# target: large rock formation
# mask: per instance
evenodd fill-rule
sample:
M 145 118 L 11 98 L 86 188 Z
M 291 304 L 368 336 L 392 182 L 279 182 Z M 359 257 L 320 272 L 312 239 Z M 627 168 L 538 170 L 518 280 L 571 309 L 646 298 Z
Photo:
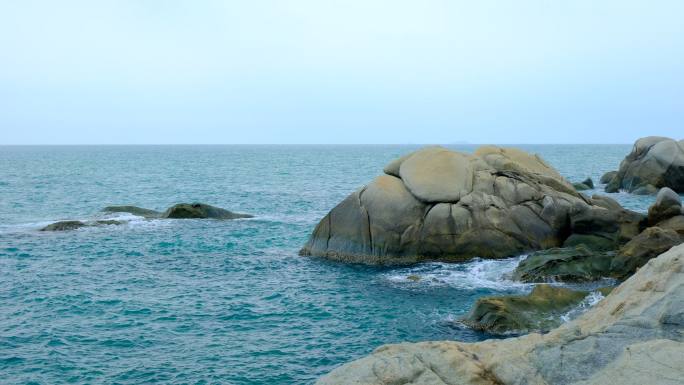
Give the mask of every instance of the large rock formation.
M 616 192 L 621 189 L 637 194 L 649 194 L 657 192 L 660 187 L 669 187 L 678 193 L 684 193 L 684 139 L 678 142 L 669 138 L 652 136 L 639 139 L 635 143 L 632 150 L 621 163 L 618 171 L 606 187 L 606 192 Z
M 463 343 L 450 341 L 396 344 L 381 347 L 369 356 L 339 367 L 318 381 L 317 385 L 383 385 L 388 384 L 485 385 L 529 384 L 544 385 L 588 384 L 655 385 L 679 385 L 684 377 L 684 245 L 676 247 L 652 260 L 584 315 L 544 335 L 534 333 L 522 337 L 471 343 Z
M 429 147 L 395 160 L 385 167 L 385 174 L 349 196 L 323 218 L 302 250 L 301 255 L 313 255 L 351 262 L 390 264 L 410 263 L 425 260 L 458 261 L 474 257 L 495 258 L 519 254 L 523 252 L 560 246 L 571 236 L 571 245 L 583 243 L 594 246 L 615 248 L 638 234 L 642 227 L 643 216 L 618 207 L 606 208 L 607 200 L 595 201 L 580 194 L 555 170 L 538 157 L 516 149 L 486 146 L 480 148 L 473 154 L 457 153 L 441 147 Z

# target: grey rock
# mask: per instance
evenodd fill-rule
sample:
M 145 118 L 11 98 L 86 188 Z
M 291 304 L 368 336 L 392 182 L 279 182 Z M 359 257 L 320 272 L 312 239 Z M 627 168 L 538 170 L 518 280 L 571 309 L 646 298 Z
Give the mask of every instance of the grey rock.
M 664 187 L 660 189 L 657 195 L 655 203 L 648 208 L 648 220 L 649 224 L 654 225 L 662 221 L 681 214 L 682 210 L 682 204 L 680 196 L 670 188 Z
M 84 222 L 72 220 L 66 221 L 61 221 L 53 223 L 42 228 L 40 231 L 63 231 L 74 230 L 83 227 L 88 226 Z
M 603 174 L 600 179 L 600 183 L 605 184 L 610 183 L 610 181 L 619 173 L 616 171 L 610 171 Z
M 539 157 L 516 149 L 488 146 L 479 148 L 474 154 L 457 153 L 440 147 L 429 147 L 404 156 L 385 167 L 386 174 L 350 195 L 327 214 L 318 224 L 299 254 L 325 257 L 339 261 L 378 264 L 407 264 L 425 260 L 460 261 L 475 257 L 496 258 L 519 254 L 523 252 L 561 246 L 573 232 L 585 236 L 604 237 L 613 248 L 625 242 L 640 231 L 637 227 L 643 216 L 626 210 L 615 203 L 610 211 L 574 190 L 572 186 Z M 578 226 L 577 216 L 596 222 L 592 228 Z
M 577 247 L 565 248 L 555 248 L 532 253 L 519 263 L 513 274 L 513 279 L 524 282 L 582 282 L 593 281 L 610 276 L 610 266 L 615 253 L 598 253 L 584 246 L 584 244 Z
M 224 209 L 209 205 L 200 203 L 180 203 L 168 208 L 161 216 L 162 218 L 183 219 L 228 219 L 249 218 L 254 217 L 248 214 L 235 213 Z
M 369 385 L 407 384 L 473 385 L 529 384 L 542 385 L 586 385 L 593 384 L 648 385 L 680 385 L 684 376 L 682 361 L 684 354 L 684 245 L 676 247 L 652 260 L 583 315 L 545 334 L 533 333 L 520 337 L 469 343 L 446 341 L 396 344 L 382 346 L 368 356 L 338 367 L 318 380 L 317 385 L 340 385 L 344 384 Z
M 636 141 L 632 150 L 621 163 L 617 174 L 606 186 L 606 192 L 616 192 L 621 189 L 637 194 L 652 194 L 662 187 L 669 187 L 678 192 L 684 192 L 684 141 L 678 142 L 672 139 L 663 137 L 646 137 Z
M 610 269 L 613 276 L 622 279 L 631 275 L 638 269 L 647 263 L 651 259 L 668 250 L 673 246 L 678 245 L 684 241 L 684 238 L 674 230 L 657 227 L 649 227 L 622 247 L 612 261 Z
M 147 218 L 156 218 L 160 217 L 162 213 L 157 211 L 129 205 L 123 205 L 121 206 L 109 206 L 105 207 L 102 211 L 106 212 L 115 213 L 121 212 L 125 213 L 129 213 L 137 216 L 141 216 Z
M 85 222 L 73 220 L 69 220 L 67 221 L 61 221 L 53 223 L 40 229 L 40 231 L 65 231 L 74 230 L 85 227 L 103 226 L 110 225 L 119 225 L 124 222 L 113 220 L 101 220 Z

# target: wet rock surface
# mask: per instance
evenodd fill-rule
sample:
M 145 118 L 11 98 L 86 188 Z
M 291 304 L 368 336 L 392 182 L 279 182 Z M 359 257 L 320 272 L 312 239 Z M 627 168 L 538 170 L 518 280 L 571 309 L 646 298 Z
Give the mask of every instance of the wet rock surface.
M 505 384 L 578 385 L 616 383 L 628 385 L 679 385 L 684 377 L 684 367 L 681 363 L 684 356 L 684 245 L 680 245 L 650 261 L 585 314 L 543 335 L 534 333 L 520 337 L 471 343 L 463 343 L 450 341 L 409 343 L 382 346 L 370 355 L 339 367 L 317 381 L 318 385 L 356 384 L 429 384 L 452 385 L 478 384 L 499 385 Z

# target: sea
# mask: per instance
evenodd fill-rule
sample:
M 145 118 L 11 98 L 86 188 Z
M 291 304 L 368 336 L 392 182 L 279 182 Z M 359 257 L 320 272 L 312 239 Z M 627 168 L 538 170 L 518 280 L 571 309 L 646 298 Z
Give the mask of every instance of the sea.
M 297 255 L 318 221 L 345 197 L 373 179 L 389 161 L 421 147 L 413 145 L 201 145 L 195 146 L 0 146 L 0 384 L 309 384 L 338 365 L 368 354 L 382 344 L 434 340 L 479 341 L 493 336 L 470 330 L 457 322 L 480 296 L 529 292 L 532 286 L 511 281 L 508 276 L 522 256 L 500 260 L 475 260 L 460 264 L 426 263 L 408 267 L 378 267 L 345 264 Z M 598 181 L 603 172 L 617 169 L 631 145 L 514 145 L 541 156 L 571 182 L 592 178 L 597 186 L 586 194 L 604 193 Z M 239 212 L 253 214 L 255 218 L 232 220 L 150 220 L 128 214 L 106 214 L 101 211 L 104 206 L 128 204 L 160 210 L 179 202 L 202 202 Z M 40 232 L 41 227 L 59 220 L 116 219 L 125 223 L 60 232 Z M 609 195 L 628 208 L 644 213 L 655 197 L 618 193 Z M 455 150 L 473 152 L 475 145 L 446 145 Z

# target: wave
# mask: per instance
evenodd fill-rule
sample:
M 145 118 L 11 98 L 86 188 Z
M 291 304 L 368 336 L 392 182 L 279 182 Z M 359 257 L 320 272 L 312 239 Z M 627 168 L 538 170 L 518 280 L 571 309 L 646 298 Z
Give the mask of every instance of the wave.
M 522 255 L 518 257 L 503 259 L 476 259 L 462 263 L 443 263 L 437 262 L 425 263 L 410 267 L 396 269 L 384 274 L 384 278 L 393 284 L 406 287 L 427 286 L 445 286 L 469 290 L 483 288 L 502 291 L 511 289 L 523 291 L 530 290 L 534 285 L 511 280 L 511 274 L 517 266 L 528 255 Z

